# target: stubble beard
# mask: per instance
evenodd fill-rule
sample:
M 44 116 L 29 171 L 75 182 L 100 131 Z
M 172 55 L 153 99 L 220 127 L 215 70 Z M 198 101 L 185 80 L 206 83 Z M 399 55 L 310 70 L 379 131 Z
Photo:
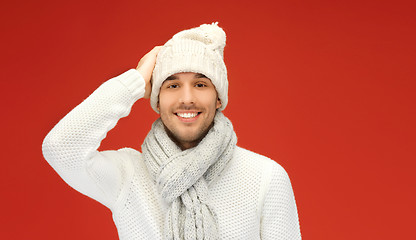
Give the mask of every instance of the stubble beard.
M 188 139 L 188 138 L 180 136 L 180 134 L 170 130 L 164 123 L 162 119 L 162 121 L 165 130 L 170 139 L 182 150 L 184 150 L 197 146 L 201 140 L 205 137 L 214 124 L 214 119 L 212 119 L 211 123 L 207 126 L 208 125 L 203 125 L 193 137 Z

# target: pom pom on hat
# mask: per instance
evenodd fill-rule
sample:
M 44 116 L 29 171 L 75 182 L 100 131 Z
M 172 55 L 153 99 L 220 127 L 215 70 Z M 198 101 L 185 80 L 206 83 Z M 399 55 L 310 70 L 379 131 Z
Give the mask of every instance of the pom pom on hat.
M 227 70 L 223 58 L 223 53 L 226 42 L 226 35 L 222 28 L 219 27 L 217 22 L 212 24 L 203 24 L 198 27 L 182 31 L 174 35 L 163 47 L 158 54 L 155 67 L 153 72 L 152 81 L 151 106 L 158 113 L 157 107 L 159 96 L 160 88 L 164 81 L 171 75 L 182 72 L 190 72 L 201 73 L 208 77 L 216 88 L 218 95 L 222 105 L 218 110 L 222 110 L 226 107 L 228 100 L 228 87 Z
M 210 24 L 202 24 L 200 27 L 182 31 L 174 35 L 172 39 L 176 40 L 185 39 L 189 39 L 201 42 L 205 44 L 207 48 L 221 52 L 222 57 L 223 56 L 223 52 L 226 42 L 226 36 L 224 31 L 218 26 L 218 22 Z

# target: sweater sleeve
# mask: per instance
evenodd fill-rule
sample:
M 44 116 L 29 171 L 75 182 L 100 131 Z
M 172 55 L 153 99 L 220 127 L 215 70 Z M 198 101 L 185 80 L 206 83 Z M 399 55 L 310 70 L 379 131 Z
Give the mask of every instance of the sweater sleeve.
M 124 153 L 116 151 L 110 151 L 98 152 L 97 150 L 101 142 L 105 137 L 108 131 L 112 129 L 120 118 L 127 116 L 130 112 L 132 105 L 140 98 L 144 96 L 145 88 L 145 83 L 141 75 L 134 68 L 120 75 L 105 82 L 86 99 L 65 116 L 48 134 L 43 142 L 42 149 L 44 157 L 51 166 L 62 178 L 65 182 L 78 191 L 98 201 L 111 209 L 112 206 L 116 199 L 121 187 L 122 182 L 122 168 L 117 160 Z
M 265 197 L 261 221 L 261 236 L 263 240 L 294 240 L 301 239 L 300 228 L 296 204 L 290 180 L 285 170 L 281 166 L 274 162 L 272 171 L 272 175 L 268 190 Z

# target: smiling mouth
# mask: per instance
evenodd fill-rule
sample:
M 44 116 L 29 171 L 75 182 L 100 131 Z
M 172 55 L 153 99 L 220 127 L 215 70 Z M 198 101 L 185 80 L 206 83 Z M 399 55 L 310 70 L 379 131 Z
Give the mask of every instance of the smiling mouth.
M 194 118 L 200 114 L 202 112 L 189 112 L 187 113 L 176 113 L 176 115 L 180 117 L 185 119 L 189 119 Z

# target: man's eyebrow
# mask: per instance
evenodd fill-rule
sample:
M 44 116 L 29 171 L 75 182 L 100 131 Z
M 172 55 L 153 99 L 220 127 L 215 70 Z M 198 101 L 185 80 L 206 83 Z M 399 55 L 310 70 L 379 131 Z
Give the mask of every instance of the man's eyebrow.
M 174 80 L 178 79 L 178 77 L 174 75 L 172 75 L 168 77 L 164 80 L 166 81 L 167 80 Z
M 195 78 L 209 78 L 207 77 L 203 74 L 197 73 L 195 76 Z
M 197 78 L 209 78 L 203 74 L 200 73 L 196 73 L 194 77 Z M 165 79 L 165 81 L 170 80 L 177 80 L 178 78 L 177 76 L 173 75 L 170 76 Z

